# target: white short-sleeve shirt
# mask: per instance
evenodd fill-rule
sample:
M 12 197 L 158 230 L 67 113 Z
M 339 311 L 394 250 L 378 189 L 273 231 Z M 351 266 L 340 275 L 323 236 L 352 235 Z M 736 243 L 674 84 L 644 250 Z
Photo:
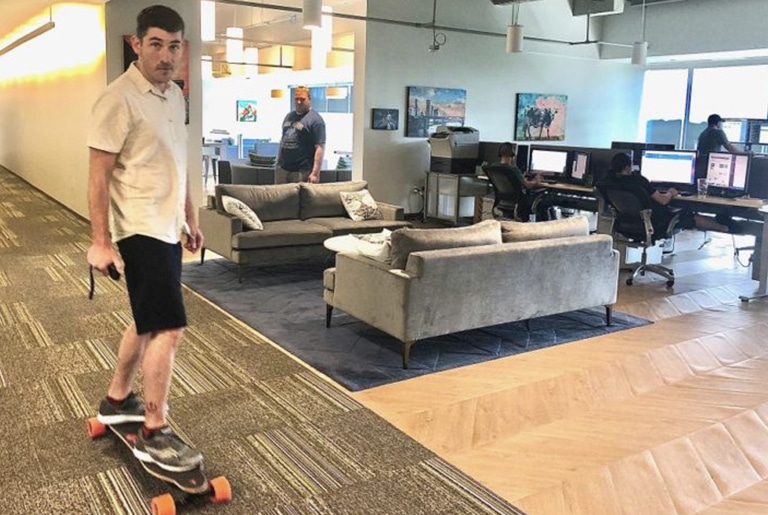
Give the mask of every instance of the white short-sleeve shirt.
M 173 82 L 163 93 L 147 81 L 135 64 L 109 85 L 97 100 L 92 111 L 92 122 L 87 141 L 89 147 L 118 155 L 110 184 L 110 227 L 114 243 L 132 235 L 144 235 L 170 243 L 177 243 L 185 220 L 185 210 L 187 170 L 187 133 L 185 123 L 186 109 L 181 89 Z

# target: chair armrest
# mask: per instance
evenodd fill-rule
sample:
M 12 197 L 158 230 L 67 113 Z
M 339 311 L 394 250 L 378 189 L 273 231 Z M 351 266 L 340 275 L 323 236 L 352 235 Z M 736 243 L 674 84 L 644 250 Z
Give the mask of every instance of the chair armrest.
M 377 201 L 376 203 L 382 215 L 385 220 L 401 221 L 405 219 L 404 214 L 404 208 L 400 206 L 383 202 Z
M 236 217 L 225 213 L 220 213 L 213 209 L 202 207 L 199 210 L 199 216 L 198 225 L 205 238 L 205 247 L 225 257 L 230 257 L 232 250 L 232 236 L 243 231 L 243 222 Z

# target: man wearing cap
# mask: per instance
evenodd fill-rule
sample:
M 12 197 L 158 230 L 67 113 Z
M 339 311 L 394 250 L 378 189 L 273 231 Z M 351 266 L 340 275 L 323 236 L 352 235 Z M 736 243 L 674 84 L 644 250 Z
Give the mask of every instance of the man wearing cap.
M 723 119 L 717 114 L 713 114 L 708 117 L 708 127 L 699 135 L 697 147 L 698 157 L 706 161 L 710 152 L 717 152 L 725 150 L 732 152 L 739 151 L 731 144 L 722 128 L 722 123 Z

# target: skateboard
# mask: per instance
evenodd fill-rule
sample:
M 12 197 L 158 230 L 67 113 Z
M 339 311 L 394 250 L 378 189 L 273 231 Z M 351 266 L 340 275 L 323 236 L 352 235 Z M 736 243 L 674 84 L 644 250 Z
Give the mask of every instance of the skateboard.
M 175 487 L 182 494 L 177 497 L 180 503 L 187 503 L 196 497 L 201 498 L 207 495 L 211 503 L 222 503 L 230 501 L 232 496 L 230 485 L 225 477 L 221 476 L 208 480 L 204 472 L 202 464 L 194 469 L 182 472 L 175 472 L 166 470 L 150 462 L 146 462 L 136 459 L 148 474 Z M 132 452 L 136 441 L 137 433 L 142 427 L 142 422 L 134 422 L 112 425 L 106 425 L 98 421 L 97 417 L 92 417 L 86 420 L 87 433 L 93 440 L 106 434 L 109 428 Z M 162 495 L 154 497 L 150 500 L 150 505 L 153 515 L 175 515 L 177 499 L 169 492 Z

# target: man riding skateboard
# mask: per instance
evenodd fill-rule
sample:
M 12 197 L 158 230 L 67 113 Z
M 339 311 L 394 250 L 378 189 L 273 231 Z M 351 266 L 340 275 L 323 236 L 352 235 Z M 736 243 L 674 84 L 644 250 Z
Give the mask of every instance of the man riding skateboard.
M 174 433 L 168 425 L 165 412 L 175 355 L 187 323 L 181 288 L 181 233 L 186 224 L 187 237 L 184 246 L 191 252 L 197 251 L 203 244 L 187 182 L 187 138 L 185 122 L 185 103 L 181 90 L 171 79 L 182 63 L 184 22 L 177 12 L 165 6 L 155 5 L 144 9 L 138 14 L 136 34 L 131 37 L 131 46 L 139 58 L 100 95 L 93 108 L 91 127 L 87 141 L 89 149 L 89 178 L 88 197 L 92 234 L 87 260 L 93 268 L 106 274 L 111 263 L 125 276 L 134 321 L 123 334 L 118 351 L 118 361 L 105 398 L 100 404 L 98 420 L 108 425 L 130 422 L 144 422 L 135 442 L 134 455 L 141 460 L 171 471 L 193 470 L 202 463 L 202 454 Z M 146 405 L 133 393 L 132 386 L 140 367 L 143 373 Z M 113 247 L 113 242 L 118 246 L 119 256 Z

